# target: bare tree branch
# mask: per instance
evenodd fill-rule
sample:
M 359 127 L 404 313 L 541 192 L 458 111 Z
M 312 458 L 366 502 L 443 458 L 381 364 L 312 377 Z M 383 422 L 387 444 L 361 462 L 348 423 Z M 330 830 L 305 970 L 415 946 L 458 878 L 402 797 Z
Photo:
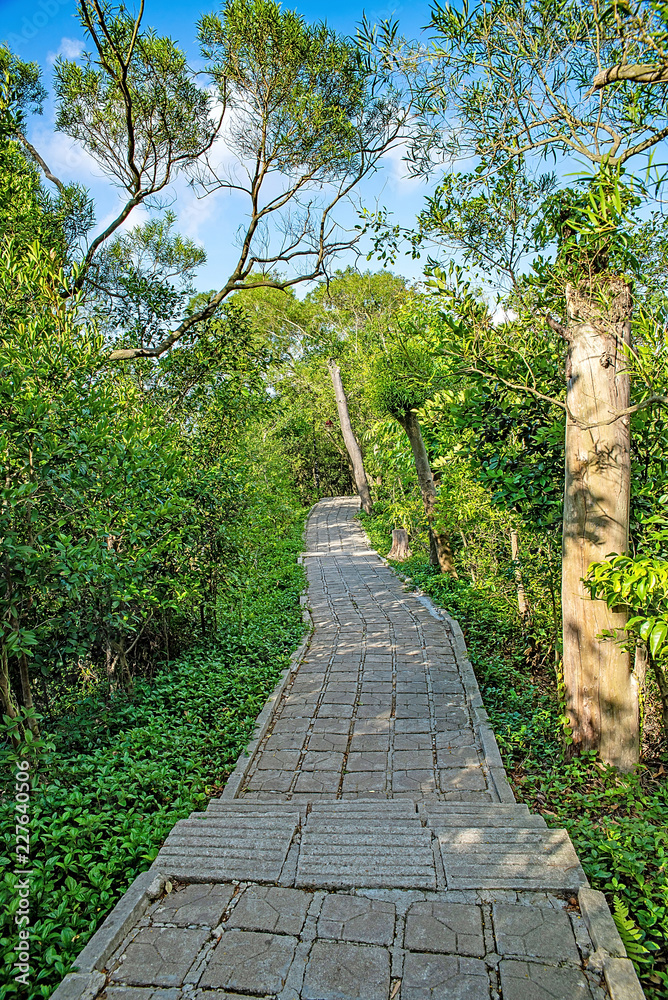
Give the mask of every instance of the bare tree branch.
M 49 167 L 36 149 L 28 140 L 22 132 L 17 130 L 16 135 L 28 151 L 31 156 L 40 167 L 44 173 L 45 177 L 55 185 L 62 194 L 66 189 L 64 183 L 50 171 Z

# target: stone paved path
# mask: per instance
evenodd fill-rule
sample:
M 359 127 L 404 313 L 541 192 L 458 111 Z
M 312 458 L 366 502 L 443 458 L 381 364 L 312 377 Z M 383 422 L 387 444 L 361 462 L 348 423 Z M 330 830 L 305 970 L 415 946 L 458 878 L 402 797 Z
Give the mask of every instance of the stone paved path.
M 498 797 L 490 783 L 450 641 L 442 625 L 414 597 L 406 595 L 398 578 L 371 551 L 359 526 L 352 518 L 359 508 L 356 499 L 319 504 L 309 520 L 304 558 L 314 630 L 307 655 L 282 703 L 274 723 L 255 761 L 243 793 L 246 798 L 306 800 L 316 796 L 341 799 L 375 796 L 384 798 L 436 796 L 448 800 L 488 802 Z
M 82 1000 L 98 994 L 108 1000 L 241 1000 L 250 996 L 286 1000 L 612 1000 L 639 1000 L 643 997 L 601 895 L 590 890 L 566 831 L 552 830 L 512 797 L 457 625 L 440 619 L 419 596 L 406 592 L 399 580 L 371 549 L 354 519 L 358 501 L 341 498 L 318 503 L 309 519 L 304 557 L 313 630 L 306 652 L 294 668 L 250 759 L 243 760 L 223 797 L 175 826 L 149 873 L 139 879 L 80 957 L 80 987 L 62 985 L 59 1000 Z

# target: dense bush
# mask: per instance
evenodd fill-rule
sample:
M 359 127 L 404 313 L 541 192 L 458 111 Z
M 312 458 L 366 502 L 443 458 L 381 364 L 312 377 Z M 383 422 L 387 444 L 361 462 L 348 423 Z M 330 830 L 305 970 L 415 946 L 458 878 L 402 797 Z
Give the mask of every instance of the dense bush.
M 200 640 L 189 652 L 162 667 L 153 680 L 139 679 L 131 693 L 120 693 L 110 699 L 103 685 L 83 698 L 76 690 L 62 700 L 61 714 L 48 729 L 45 748 L 38 759 L 31 802 L 32 865 L 31 890 L 31 997 L 48 996 L 93 932 L 136 876 L 149 867 L 173 823 L 206 804 L 207 797 L 218 793 L 251 734 L 255 719 L 304 630 L 299 600 L 304 581 L 295 557 L 301 547 L 302 511 L 277 497 L 276 509 L 283 512 L 284 521 L 273 534 L 267 532 L 261 510 L 247 533 L 247 547 L 257 555 L 240 570 L 236 587 L 219 602 L 219 627 L 209 641 Z M 0 902 L 3 914 L 0 948 L 6 969 L 11 967 L 16 939 L 14 916 L 18 904 L 10 856 L 1 858 L 6 870 L 0 885 Z M 15 803 L 7 797 L 0 806 L 4 843 L 11 852 Z M 4 996 L 18 995 L 17 987 L 8 980 Z

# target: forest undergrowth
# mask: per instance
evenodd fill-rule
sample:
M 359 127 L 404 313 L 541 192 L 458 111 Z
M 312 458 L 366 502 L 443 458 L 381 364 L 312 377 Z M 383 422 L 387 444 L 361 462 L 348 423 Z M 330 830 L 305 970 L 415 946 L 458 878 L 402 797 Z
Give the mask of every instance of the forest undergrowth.
M 605 893 L 629 955 L 633 959 L 648 1000 L 668 999 L 668 748 L 653 745 L 651 755 L 630 775 L 604 765 L 593 753 L 573 754 L 565 741 L 554 669 L 529 648 L 518 616 L 513 614 L 505 598 L 479 582 L 478 586 L 446 576 L 430 565 L 426 553 L 392 565 L 457 619 L 464 633 L 469 653 L 515 797 L 543 816 L 549 826 L 567 828 L 592 887 Z M 383 517 L 360 515 L 373 546 L 384 556 L 390 550 L 388 525 Z
M 41 720 L 45 746 L 37 758 L 30 807 L 31 851 L 31 960 L 35 972 L 27 999 L 48 996 L 73 965 L 74 959 L 132 881 L 151 864 L 172 826 L 220 792 L 238 757 L 251 738 L 256 717 L 305 631 L 299 601 L 305 578 L 295 559 L 302 547 L 303 509 L 293 509 L 293 520 L 274 534 L 264 533 L 263 548 L 257 562 L 245 563 L 235 589 L 219 600 L 217 631 L 208 637 L 194 636 L 191 648 L 159 668 L 153 680 L 137 679 L 132 690 L 110 698 L 103 684 L 85 694 L 72 690 L 50 722 Z M 10 873 L 0 883 L 0 905 L 3 912 L 0 948 L 8 968 L 15 943 L 14 917 L 18 902 Z M 7 846 L 14 826 L 14 802 L 0 802 L 0 826 Z M 20 985 L 14 982 L 3 987 L 3 997 L 19 995 Z M 0 864 L 9 868 L 10 858 L 2 857 Z

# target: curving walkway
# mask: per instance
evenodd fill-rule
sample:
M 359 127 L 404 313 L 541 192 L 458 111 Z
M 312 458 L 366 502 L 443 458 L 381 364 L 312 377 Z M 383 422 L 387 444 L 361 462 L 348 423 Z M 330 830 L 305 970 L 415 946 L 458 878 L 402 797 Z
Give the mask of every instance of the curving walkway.
M 309 516 L 304 557 L 313 632 L 261 717 L 257 738 L 240 761 L 221 798 L 174 827 L 150 871 L 138 879 L 79 957 L 80 974 L 66 977 L 54 1000 L 235 1000 L 257 997 L 285 1000 L 611 1000 L 640 1000 L 643 996 L 601 894 L 590 890 L 566 831 L 552 830 L 513 798 L 457 624 L 416 593 L 407 593 L 396 576 L 370 548 L 356 520 L 357 499 L 337 498 L 320 502 Z
M 486 770 L 484 754 L 474 728 L 465 691 L 448 632 L 414 596 L 405 593 L 399 580 L 368 546 L 364 535 L 354 517 L 360 507 L 355 499 L 320 502 L 309 519 L 304 560 L 308 581 L 309 604 L 314 628 L 308 652 L 282 702 L 242 791 L 245 798 L 319 799 L 436 797 L 443 800 L 489 802 L 499 798 Z

